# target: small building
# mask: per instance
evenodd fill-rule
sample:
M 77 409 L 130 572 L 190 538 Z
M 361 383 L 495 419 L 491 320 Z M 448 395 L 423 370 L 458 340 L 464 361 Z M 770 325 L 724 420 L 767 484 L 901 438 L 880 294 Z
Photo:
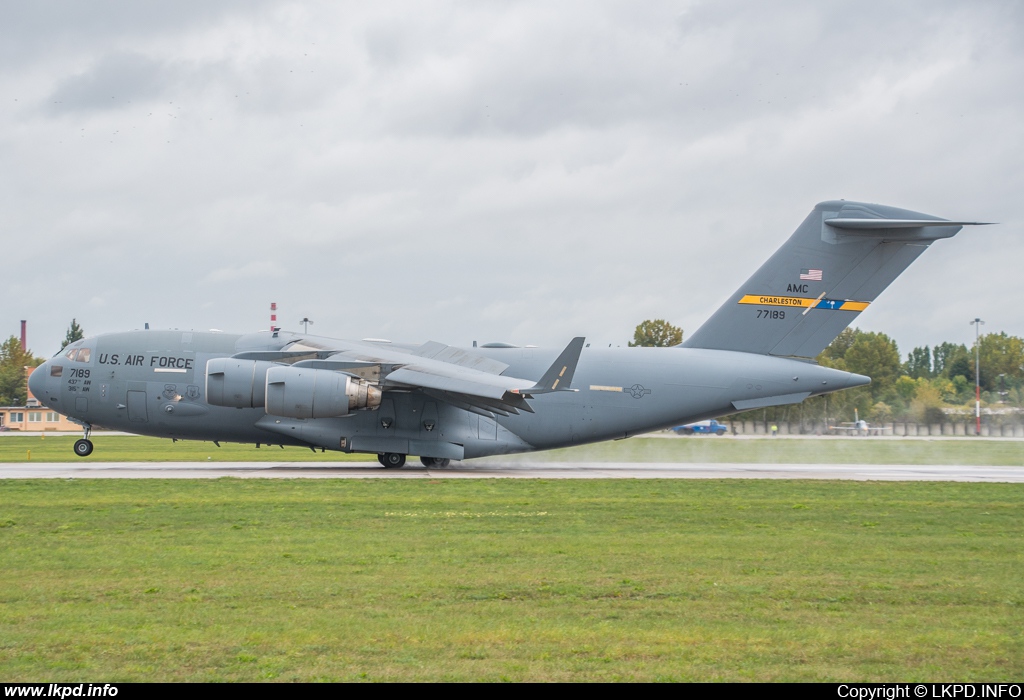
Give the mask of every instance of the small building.
M 23 406 L 0 407 L 0 429 L 15 431 L 56 431 L 79 432 L 83 429 L 78 425 L 68 420 L 65 416 L 41 406 L 35 401 L 35 405 Z
M 27 399 L 26 406 L 18 406 L 0 407 L 0 429 L 14 431 L 57 431 L 78 432 L 82 429 L 79 425 L 72 422 L 65 416 L 42 406 L 39 402 L 26 387 Z M 34 368 L 26 367 L 26 381 L 31 374 Z

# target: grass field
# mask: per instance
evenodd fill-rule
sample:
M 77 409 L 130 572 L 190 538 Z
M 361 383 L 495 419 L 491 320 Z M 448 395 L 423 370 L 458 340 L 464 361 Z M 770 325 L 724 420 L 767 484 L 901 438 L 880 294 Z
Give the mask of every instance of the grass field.
M 729 463 L 825 463 L 882 464 L 948 464 L 990 466 L 1024 466 L 1024 442 L 965 438 L 949 440 L 920 440 L 845 438 L 801 439 L 738 439 L 723 437 L 692 437 L 688 438 L 637 438 L 519 456 L 511 459 L 538 461 Z M 95 436 L 95 452 L 88 458 L 77 458 L 70 448 L 78 436 L 8 436 L 0 437 L 0 462 L 25 462 L 31 451 L 31 461 L 47 462 L 110 461 L 324 461 L 373 461 L 373 456 L 332 452 L 322 453 L 303 448 L 261 447 L 223 443 L 219 448 L 212 443 L 129 436 Z
M 1024 670 L 1024 486 L 1000 484 L 767 481 L 315 480 L 203 480 L 0 480 L 0 677 L 7 681 L 155 680 L 1021 680 Z
M 797 439 L 775 438 L 746 439 L 707 436 L 682 438 L 637 438 L 517 456 L 512 459 L 532 461 L 605 462 L 752 463 L 819 464 L 910 464 L 1000 466 L 1024 466 L 1024 442 L 976 439 L 920 440 L 845 438 Z
M 24 462 L 28 461 L 51 462 L 196 461 L 231 462 L 243 461 L 266 462 L 293 461 L 332 462 L 355 461 L 375 461 L 374 455 L 313 451 L 307 448 L 293 447 L 280 448 L 265 445 L 258 449 L 253 445 L 222 443 L 220 448 L 211 442 L 178 441 L 162 438 L 116 435 L 100 435 L 92 437 L 95 447 L 93 454 L 86 458 L 77 457 L 72 450 L 72 446 L 82 435 L 0 436 L 0 463 Z

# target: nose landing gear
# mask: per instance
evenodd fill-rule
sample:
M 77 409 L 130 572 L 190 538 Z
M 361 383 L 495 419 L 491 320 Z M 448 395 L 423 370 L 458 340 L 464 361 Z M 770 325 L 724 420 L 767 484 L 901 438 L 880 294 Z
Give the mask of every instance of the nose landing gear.
M 93 452 L 94 446 L 89 438 L 91 433 L 91 425 L 87 424 L 84 424 L 84 438 L 77 440 L 74 444 L 73 449 L 76 455 L 80 457 L 84 457 L 88 456 Z

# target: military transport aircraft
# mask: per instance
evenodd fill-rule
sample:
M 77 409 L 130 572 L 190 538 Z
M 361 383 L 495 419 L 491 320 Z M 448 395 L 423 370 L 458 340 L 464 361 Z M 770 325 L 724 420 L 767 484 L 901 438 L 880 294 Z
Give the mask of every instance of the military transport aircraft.
M 375 454 L 384 467 L 402 467 L 410 454 L 428 466 L 446 466 L 450 460 L 524 452 L 620 438 L 751 409 L 799 403 L 805 398 L 870 383 L 868 377 L 820 366 L 812 360 L 936 239 L 953 237 L 965 223 L 879 205 L 832 200 L 817 205 L 788 241 L 681 346 L 670 348 L 588 348 L 579 336 L 560 351 L 502 345 L 462 348 L 431 342 L 415 345 L 366 340 L 350 341 L 279 331 L 234 335 L 219 332 L 139 331 L 101 335 L 73 343 L 30 375 L 30 390 L 46 406 L 82 424 L 86 435 L 73 448 L 84 457 L 94 450 L 89 438 L 92 425 L 161 437 L 315 448 Z

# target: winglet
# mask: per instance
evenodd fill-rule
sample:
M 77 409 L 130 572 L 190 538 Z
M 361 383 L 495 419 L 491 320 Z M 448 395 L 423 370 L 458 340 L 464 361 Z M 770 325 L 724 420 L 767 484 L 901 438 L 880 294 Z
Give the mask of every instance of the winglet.
M 575 337 L 566 347 L 533 388 L 520 390 L 513 390 L 513 393 L 526 394 L 540 394 L 558 391 L 576 391 L 570 388 L 580 355 L 585 343 L 585 337 Z

